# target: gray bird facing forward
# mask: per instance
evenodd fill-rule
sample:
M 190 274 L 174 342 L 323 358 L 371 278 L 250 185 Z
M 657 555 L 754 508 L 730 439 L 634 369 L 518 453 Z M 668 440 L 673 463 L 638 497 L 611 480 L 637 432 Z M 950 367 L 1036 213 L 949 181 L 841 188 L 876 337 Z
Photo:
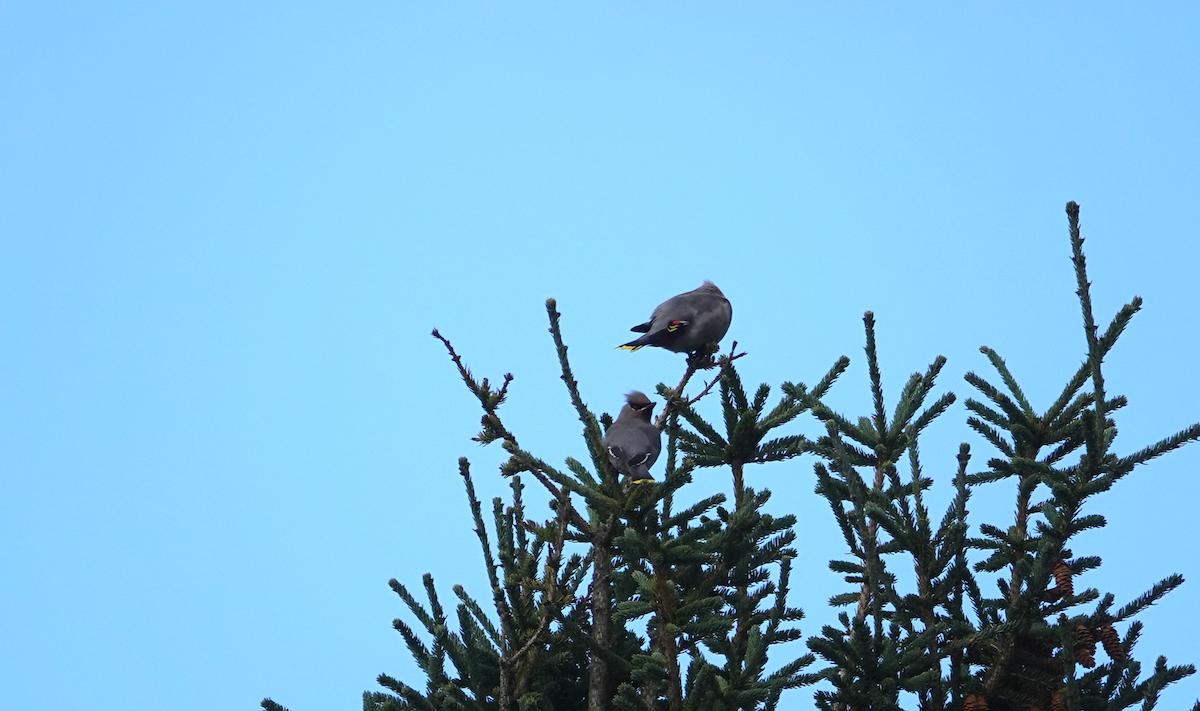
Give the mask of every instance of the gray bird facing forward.
M 707 279 L 700 287 L 692 291 L 672 297 L 655 308 L 649 321 L 630 329 L 645 335 L 619 347 L 635 351 L 645 346 L 655 346 L 679 353 L 692 353 L 721 340 L 729 329 L 732 317 L 732 307 L 719 288 Z
M 652 412 L 655 404 L 642 392 L 632 391 L 626 397 L 626 404 L 622 408 L 616 420 L 608 429 L 603 440 L 609 459 L 616 469 L 636 482 L 651 479 L 648 470 L 655 462 L 661 450 L 661 436 L 659 431 L 651 422 Z

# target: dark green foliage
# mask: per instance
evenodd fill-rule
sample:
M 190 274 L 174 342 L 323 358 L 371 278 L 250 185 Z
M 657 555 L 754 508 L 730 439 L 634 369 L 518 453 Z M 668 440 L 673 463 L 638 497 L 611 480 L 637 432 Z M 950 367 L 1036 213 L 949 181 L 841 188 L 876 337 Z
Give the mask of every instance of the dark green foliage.
M 1077 609 L 1100 598 L 1099 590 L 1074 590 L 1074 578 L 1101 565 L 1098 556 L 1075 556 L 1066 546 L 1077 533 L 1106 525 L 1102 515 L 1085 511 L 1092 497 L 1107 490 L 1136 466 L 1200 436 L 1197 425 L 1123 458 L 1111 452 L 1117 429 L 1111 416 L 1126 400 L 1106 393 L 1102 362 L 1141 303 L 1137 298 L 1121 309 L 1101 336 L 1094 325 L 1076 204 L 1068 205 L 1072 249 L 1087 344 L 1084 360 L 1053 404 L 1039 415 L 1000 355 L 986 347 L 981 349 L 999 377 L 999 386 L 971 372 L 965 378 L 985 399 L 967 401 L 968 425 L 999 451 L 986 470 L 968 474 L 969 448 L 960 448 L 953 500 L 938 526 L 932 526 L 923 494 L 933 482 L 924 477 L 917 444 L 918 434 L 954 400 L 948 393 L 925 405 L 944 359 L 938 358 L 925 373 L 911 376 L 889 419 L 876 360 L 873 317 L 866 314 L 867 358 L 874 412 L 855 421 L 825 408 L 816 396 L 785 385 L 827 428 L 811 450 L 823 460 L 815 466 L 818 493 L 828 500 L 853 560 L 831 562 L 831 570 L 844 574 L 853 591 L 833 597 L 831 605 L 854 605 L 853 613 L 843 613 L 841 628 L 827 627 L 809 646 L 831 664 L 823 673 L 835 690 L 817 692 L 819 708 L 898 709 L 904 694 L 914 695 L 918 708 L 1042 709 L 1124 709 L 1137 702 L 1150 709 L 1163 687 L 1195 671 L 1191 666 L 1168 667 L 1162 658 L 1147 678 L 1140 680 L 1141 665 L 1129 656 L 1141 625 L 1134 623 L 1108 663 L 1095 667 L 1096 639 L 1103 634 L 1117 647 L 1113 623 L 1124 621 L 1183 582 L 1174 575 L 1113 615 L 1110 594 L 1089 615 Z M 1011 526 L 979 525 L 979 537 L 968 537 L 967 505 L 974 488 L 1006 481 L 1016 483 L 1016 516 Z M 899 555 L 911 568 L 913 593 L 901 594 L 890 564 Z M 993 574 L 999 597 L 985 597 L 976 574 Z M 967 549 L 985 553 L 968 566 Z
M 1184 582 L 1174 574 L 1118 609 L 1114 596 L 1077 583 L 1102 560 L 1075 552 L 1077 534 L 1107 525 L 1094 500 L 1139 465 L 1200 437 L 1198 424 L 1125 456 L 1114 452 L 1115 414 L 1127 401 L 1108 392 L 1103 362 L 1142 302 L 1135 297 L 1101 333 L 1094 322 L 1076 204 L 1068 204 L 1072 254 L 1087 346 L 1081 364 L 1052 403 L 1039 413 L 998 352 L 980 349 L 997 376 L 965 375 L 979 397 L 966 400 L 966 425 L 997 450 L 983 471 L 969 471 L 970 447 L 931 460 L 943 464 L 951 500 L 938 517 L 919 443 L 923 431 L 956 401 L 952 392 L 935 393 L 944 357 L 909 377 L 889 407 L 878 362 L 874 315 L 865 314 L 866 360 L 872 408 L 864 417 L 846 417 L 823 400 L 851 362 L 842 356 L 814 386 L 784 382 L 774 406 L 766 383 L 748 393 L 735 366 L 737 345 L 717 359 L 713 351 L 693 355 L 678 386 L 657 388 L 666 403 L 657 422 L 667 439 L 657 482 L 623 483 L 605 455 L 601 437 L 612 418 L 588 410 L 572 373 L 555 302 L 547 301 L 550 328 L 567 392 L 582 425 L 585 455 L 556 468 L 523 449 L 498 415 L 513 377 L 507 374 L 498 390 L 474 378 L 447 340 L 438 336 L 484 412 L 479 443 L 501 442 L 509 457 L 500 470 L 511 481 L 511 502 L 496 499 L 486 522 L 465 458 L 459 463 L 490 583 L 489 607 L 456 586 L 453 616 L 443 606 L 431 577 L 425 575 L 421 601 L 396 579 L 390 584 L 418 625 L 393 623 L 427 679 L 421 690 L 381 674 L 382 692 L 364 693 L 363 710 L 523 710 L 718 711 L 777 709 L 786 691 L 818 682 L 813 701 L 823 711 L 943 711 L 1118 711 L 1138 704 L 1151 711 L 1165 687 L 1195 671 L 1160 658 L 1145 671 L 1132 655 L 1142 627 L 1133 617 Z M 845 553 L 828 564 L 849 586 L 828 602 L 845 610 L 806 643 L 813 653 L 780 661 L 781 644 L 800 640 L 801 610 L 790 605 L 791 561 L 796 555 L 795 517 L 766 514 L 770 491 L 746 484 L 754 465 L 788 460 L 811 455 L 817 494 L 826 500 L 845 543 Z M 1006 486 L 1016 499 L 1012 522 L 968 524 L 972 496 L 1003 495 Z M 523 481 L 530 475 L 548 495 L 551 516 L 541 521 L 527 517 Z M 692 474 L 705 467 L 730 473 L 728 491 L 700 489 Z M 695 397 L 683 395 L 690 378 L 708 365 L 720 369 Z M 716 386 L 721 419 L 715 424 L 695 407 Z M 809 435 L 779 431 L 802 420 L 813 428 Z M 287 711 L 267 698 L 264 710 Z

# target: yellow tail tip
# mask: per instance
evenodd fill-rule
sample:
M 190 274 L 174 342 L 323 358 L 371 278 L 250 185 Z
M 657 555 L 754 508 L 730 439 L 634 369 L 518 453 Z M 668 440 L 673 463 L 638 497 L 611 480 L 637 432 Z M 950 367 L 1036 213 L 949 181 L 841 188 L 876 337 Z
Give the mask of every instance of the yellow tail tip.
M 639 345 L 635 346 L 631 345 L 622 345 L 615 348 L 620 349 L 634 351 L 638 350 L 644 346 Z

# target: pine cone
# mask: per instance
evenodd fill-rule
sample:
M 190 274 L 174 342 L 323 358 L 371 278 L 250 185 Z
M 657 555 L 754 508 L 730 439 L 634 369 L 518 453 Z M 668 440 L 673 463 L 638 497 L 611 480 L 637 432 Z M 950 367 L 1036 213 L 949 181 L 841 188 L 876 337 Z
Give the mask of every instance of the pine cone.
M 1051 711 L 1064 711 L 1064 703 L 1063 703 L 1061 691 L 1055 691 L 1051 700 Z
M 1073 573 L 1069 566 L 1061 560 L 1054 564 L 1053 573 L 1056 582 L 1058 591 L 1064 596 L 1069 597 L 1074 594 L 1072 577 Z
M 963 711 L 988 711 L 988 705 L 984 697 L 978 694 L 969 694 L 964 700 Z
M 1112 625 L 1107 623 L 1099 629 L 1099 637 L 1107 655 L 1114 661 L 1121 663 L 1127 661 L 1127 656 L 1124 650 L 1117 632 Z
M 1077 641 L 1075 648 L 1076 652 L 1085 651 L 1090 655 L 1094 655 L 1096 648 L 1096 644 L 1095 639 L 1091 631 L 1083 625 L 1077 625 L 1076 631 Z
M 1077 642 L 1073 649 L 1076 661 L 1085 667 L 1090 668 L 1096 665 L 1094 657 L 1096 649 L 1096 644 L 1095 639 L 1091 631 L 1086 627 L 1082 625 L 1077 625 L 1076 632 Z

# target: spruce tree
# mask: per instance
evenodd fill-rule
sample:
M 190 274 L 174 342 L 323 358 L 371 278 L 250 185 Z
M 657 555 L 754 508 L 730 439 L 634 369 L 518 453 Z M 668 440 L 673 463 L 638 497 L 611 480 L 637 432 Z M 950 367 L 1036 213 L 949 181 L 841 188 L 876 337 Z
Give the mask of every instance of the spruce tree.
M 499 415 L 514 377 L 506 374 L 498 387 L 473 375 L 447 338 L 434 331 L 484 412 L 477 442 L 502 446 L 509 457 L 499 469 L 511 488 L 510 500 L 495 499 L 486 518 L 466 458 L 458 460 L 491 590 L 478 598 L 456 585 L 453 623 L 429 574 L 423 578 L 424 600 L 396 579 L 390 583 L 419 627 L 398 619 L 393 624 L 427 679 L 420 688 L 381 674 L 382 691 L 364 693 L 363 711 L 551 709 L 709 711 L 776 709 L 787 691 L 789 709 L 803 703 L 796 688 L 817 683 L 813 701 L 823 711 L 878 711 L 919 708 L 923 711 L 1117 711 L 1138 704 L 1150 711 L 1166 686 L 1196 671 L 1191 665 L 1170 666 L 1163 656 L 1145 671 L 1133 652 L 1143 626 L 1132 618 L 1184 582 L 1173 574 L 1118 608 L 1114 595 L 1082 586 L 1083 575 L 1101 565 L 1099 556 L 1077 549 L 1076 534 L 1106 525 L 1096 499 L 1138 466 L 1200 437 L 1198 424 L 1127 455 L 1115 452 L 1115 414 L 1127 401 L 1109 392 L 1102 364 L 1142 302 L 1136 297 L 1100 332 L 1093 313 L 1077 204 L 1067 204 L 1071 252 L 1084 326 L 1083 359 L 1055 400 L 1039 412 L 997 352 L 982 348 L 999 384 L 969 372 L 966 425 L 996 450 L 984 469 L 972 472 L 970 448 L 964 443 L 945 468 L 954 494 L 939 521 L 931 512 L 931 486 L 918 444 L 923 431 L 955 402 L 954 393 L 935 393 L 944 358 L 908 378 L 893 406 L 886 403 L 871 312 L 864 317 L 871 412 L 856 419 L 836 412 L 823 399 L 850 364 L 843 356 L 813 385 L 785 382 L 770 409 L 771 387 L 763 383 L 749 396 L 739 374 L 737 347 L 692 356 L 678 385 L 657 387 L 665 405 L 656 422 L 666 437 L 664 463 L 651 484 L 622 481 L 605 454 L 601 439 L 612 418 L 589 410 L 572 373 L 556 303 L 546 305 L 563 382 L 583 428 L 580 455 L 557 468 L 522 447 Z M 801 639 L 801 610 L 789 604 L 796 517 L 767 514 L 768 488 L 749 485 L 754 465 L 802 457 L 812 457 L 815 491 L 827 501 L 847 548 L 829 563 L 850 587 L 830 600 L 840 620 L 806 641 L 812 653 L 782 660 L 779 645 Z M 1015 489 L 1015 520 L 972 527 L 968 507 L 972 495 L 1002 496 Z M 550 504 L 545 520 L 528 515 L 526 481 L 534 481 Z M 728 488 L 713 492 L 692 479 L 702 467 L 728 472 Z M 697 393 L 684 394 L 695 374 L 717 371 Z M 719 402 L 720 425 L 710 422 L 698 408 Z M 780 430 L 807 420 L 810 434 Z M 284 709 L 267 698 L 263 709 Z

